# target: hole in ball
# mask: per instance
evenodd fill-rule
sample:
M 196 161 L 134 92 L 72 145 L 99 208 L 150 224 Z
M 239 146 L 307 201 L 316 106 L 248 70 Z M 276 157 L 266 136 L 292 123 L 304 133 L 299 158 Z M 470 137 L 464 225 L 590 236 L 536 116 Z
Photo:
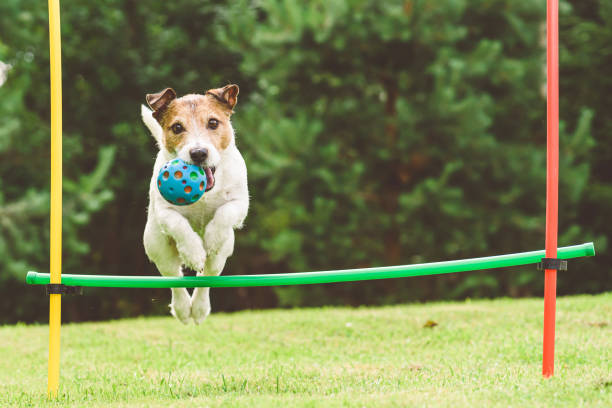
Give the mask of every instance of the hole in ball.
M 203 191 L 204 189 L 204 184 L 203 180 L 200 184 L 199 189 L 200 187 L 200 191 Z
M 199 199 L 200 195 L 199 194 L 197 194 L 195 195 L 191 198 L 192 203 L 193 202 L 194 202 Z
M 192 188 L 190 186 L 186 186 L 184 189 L 185 193 L 189 194 L 190 192 L 191 194 Z
M 166 180 L 169 178 L 169 172 L 167 171 L 166 170 L 163 174 L 163 179 Z
M 198 179 L 198 174 L 194 171 L 190 173 L 190 177 L 192 181 L 193 179 L 194 181 Z
M 183 173 L 180 171 L 176 171 L 174 174 L 175 179 L 181 179 L 183 177 Z
M 177 201 L 179 204 L 183 204 L 187 201 L 185 199 L 181 197 L 182 198 L 178 198 Z

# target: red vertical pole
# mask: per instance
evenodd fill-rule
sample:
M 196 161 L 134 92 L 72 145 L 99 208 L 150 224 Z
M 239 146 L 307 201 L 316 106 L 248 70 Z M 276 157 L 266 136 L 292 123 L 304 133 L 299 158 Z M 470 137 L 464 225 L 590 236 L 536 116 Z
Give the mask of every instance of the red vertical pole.
M 559 143 L 558 137 L 559 129 L 559 82 L 558 60 L 559 56 L 558 29 L 558 0 L 547 0 L 547 183 L 546 206 L 546 235 L 545 250 L 547 258 L 557 258 L 558 207 Z M 543 354 L 542 375 L 546 378 L 551 377 L 554 373 L 555 316 L 556 312 L 556 282 L 557 274 L 556 270 L 545 270 L 544 307 Z

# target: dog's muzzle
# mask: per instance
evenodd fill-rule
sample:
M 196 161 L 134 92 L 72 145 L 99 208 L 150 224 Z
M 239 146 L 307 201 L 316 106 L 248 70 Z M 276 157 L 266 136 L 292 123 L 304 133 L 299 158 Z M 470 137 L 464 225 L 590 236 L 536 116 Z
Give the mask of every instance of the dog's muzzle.
M 195 163 L 195 164 L 200 165 L 208 158 L 208 149 L 206 148 L 194 148 L 196 149 L 191 149 L 189 152 L 191 160 Z

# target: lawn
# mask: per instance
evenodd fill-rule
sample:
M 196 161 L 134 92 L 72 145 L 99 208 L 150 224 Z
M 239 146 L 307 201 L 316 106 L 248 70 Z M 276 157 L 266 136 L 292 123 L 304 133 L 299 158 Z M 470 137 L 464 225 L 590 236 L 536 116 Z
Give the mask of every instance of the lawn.
M 473 406 L 556 407 L 612 407 L 612 293 L 599 295 L 558 298 L 557 310 L 556 376 L 548 381 L 541 378 L 542 299 L 505 299 L 376 307 L 251 311 L 229 314 L 213 313 L 202 326 L 184 326 L 169 317 L 140 318 L 97 323 L 67 324 L 62 327 L 62 369 L 59 401 L 47 403 L 45 399 L 48 326 L 39 325 L 0 326 L 0 407 L 57 406 L 92 407 L 162 407 L 237 406 L 257 407 L 420 406 L 443 407 Z

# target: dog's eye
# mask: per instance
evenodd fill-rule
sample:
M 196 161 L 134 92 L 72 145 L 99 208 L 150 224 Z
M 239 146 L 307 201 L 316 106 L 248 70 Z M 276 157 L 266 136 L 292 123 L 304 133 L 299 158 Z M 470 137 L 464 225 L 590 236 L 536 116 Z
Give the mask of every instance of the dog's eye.
M 212 118 L 208 120 L 208 128 L 211 129 L 216 129 L 218 127 L 219 123 L 218 119 Z
M 178 134 L 184 132 L 185 130 L 182 124 L 178 123 L 176 123 L 171 126 L 171 131 L 172 129 L 173 133 Z

